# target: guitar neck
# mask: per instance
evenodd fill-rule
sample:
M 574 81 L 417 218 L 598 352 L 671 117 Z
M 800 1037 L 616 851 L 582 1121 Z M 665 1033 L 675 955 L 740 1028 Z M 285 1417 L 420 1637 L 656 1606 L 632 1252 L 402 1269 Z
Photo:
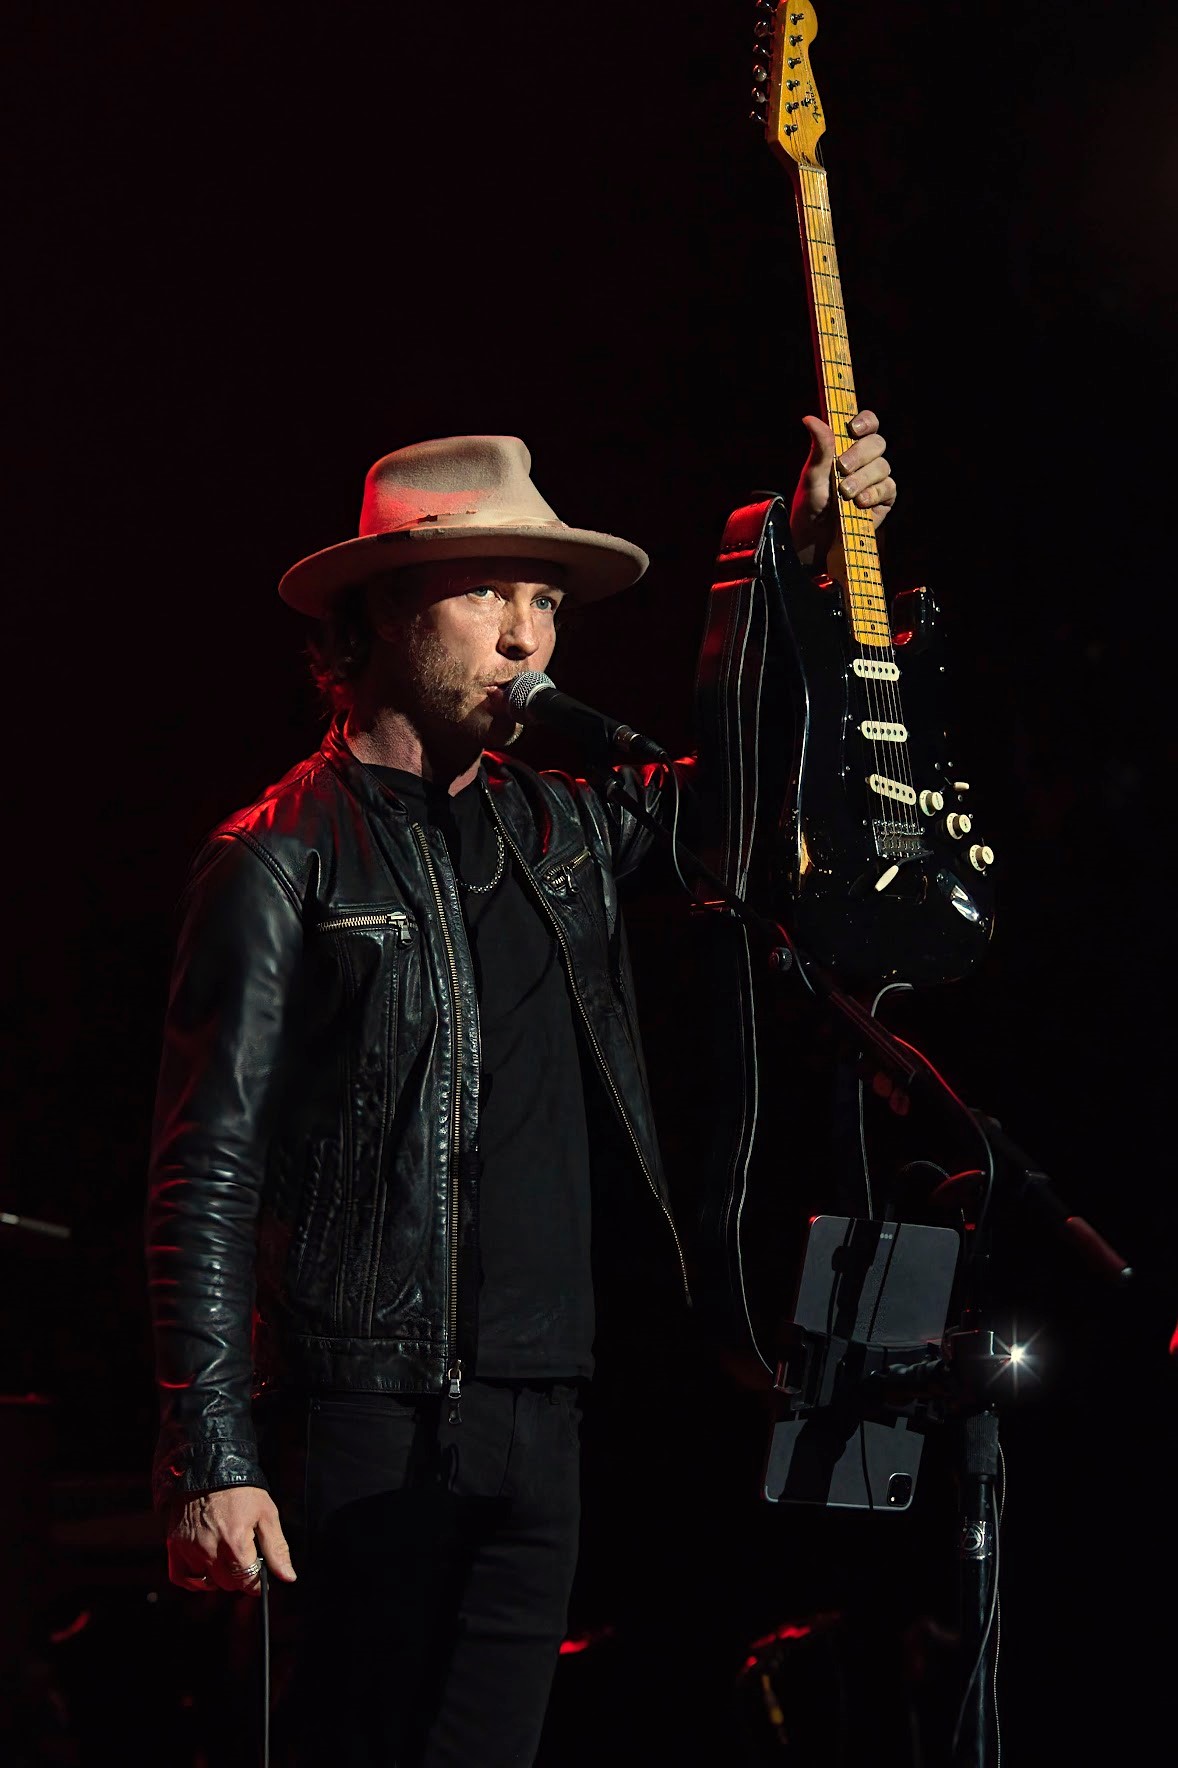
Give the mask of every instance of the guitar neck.
M 820 166 L 791 164 L 798 212 L 822 418 L 834 430 L 840 451 L 852 440 L 849 425 L 858 408 L 825 172 Z M 856 642 L 871 648 L 890 647 L 892 642 L 872 516 L 841 497 L 836 498 L 848 613 Z

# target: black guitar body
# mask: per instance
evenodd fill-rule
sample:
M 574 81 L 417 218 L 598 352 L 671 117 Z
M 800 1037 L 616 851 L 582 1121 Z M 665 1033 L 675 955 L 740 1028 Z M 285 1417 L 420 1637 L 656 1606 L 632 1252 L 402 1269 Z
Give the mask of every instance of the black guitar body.
M 774 912 L 801 948 L 846 986 L 873 987 L 891 980 L 922 986 L 961 979 L 980 962 L 993 928 L 992 857 L 973 824 L 967 786 L 949 758 L 935 604 L 926 590 L 907 591 L 892 602 L 892 652 L 856 646 L 841 589 L 828 579 L 822 587 L 799 566 L 790 543 L 785 505 L 779 499 L 736 512 L 726 533 L 721 560 L 752 556 L 765 609 L 770 652 L 781 658 L 786 702 L 775 709 L 786 753 L 762 762 L 782 785 L 775 850 L 765 855 Z M 863 728 L 886 728 L 888 720 L 908 733 L 903 743 L 871 741 Z M 916 803 L 900 802 L 868 783 L 873 779 L 915 795 Z M 866 671 L 898 669 L 899 679 L 881 680 Z M 763 709 L 760 749 L 769 745 Z
M 968 819 L 966 788 L 949 759 L 930 596 L 918 591 L 894 598 L 892 614 L 905 628 L 891 648 L 856 646 L 839 586 L 821 587 L 798 564 L 790 542 L 786 506 L 777 495 L 736 510 L 725 529 L 697 673 L 696 727 L 705 860 L 728 887 L 786 930 L 799 951 L 865 1004 L 889 981 L 928 987 L 966 976 L 981 961 L 994 923 L 989 852 Z M 692 963 L 701 971 L 709 1021 L 695 1053 L 686 1052 L 685 1168 L 691 1169 L 697 1198 L 697 1253 L 707 1305 L 768 1370 L 774 1361 L 775 1323 L 786 1310 L 809 1215 L 822 1209 L 865 1214 L 858 1144 L 857 1055 L 796 973 L 772 972 L 764 948 L 720 904 L 694 914 Z M 903 725 L 905 765 L 882 759 L 902 747 L 864 739 L 863 723 Z M 906 787 L 917 803 L 897 803 L 868 784 L 872 775 Z M 880 694 L 876 674 L 856 672 L 855 659 L 901 672 Z

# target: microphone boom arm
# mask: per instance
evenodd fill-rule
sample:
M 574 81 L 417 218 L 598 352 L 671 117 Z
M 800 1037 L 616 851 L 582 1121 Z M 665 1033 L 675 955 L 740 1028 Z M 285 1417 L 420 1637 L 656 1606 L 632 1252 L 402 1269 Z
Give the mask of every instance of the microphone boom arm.
M 1012 1198 L 1038 1221 L 1067 1252 L 1103 1280 L 1122 1288 L 1133 1278 L 1132 1266 L 1089 1222 L 1067 1210 L 1041 1166 L 1005 1134 L 997 1120 L 968 1107 L 947 1088 L 931 1066 L 889 1033 L 857 999 L 840 989 L 831 976 L 798 949 L 784 925 L 760 914 L 711 870 L 692 850 L 675 841 L 674 854 L 705 880 L 715 899 L 692 898 L 701 908 L 728 909 L 766 945 L 770 966 L 783 975 L 797 965 L 805 981 L 856 1031 L 883 1073 L 905 1094 L 933 1098 L 943 1107 L 950 1102 L 955 1113 L 964 1111 L 993 1157 L 995 1176 L 1010 1171 L 1004 1188 Z M 607 772 L 595 782 L 605 798 L 620 802 L 666 845 L 671 846 L 671 833 L 626 786 L 617 773 Z

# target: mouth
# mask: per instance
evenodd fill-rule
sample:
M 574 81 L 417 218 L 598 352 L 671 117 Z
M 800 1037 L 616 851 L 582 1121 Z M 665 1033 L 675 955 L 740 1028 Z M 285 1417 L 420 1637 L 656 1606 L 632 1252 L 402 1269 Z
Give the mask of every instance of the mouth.
M 485 691 L 488 696 L 502 697 L 505 701 L 508 692 L 515 678 L 511 677 L 487 684 Z

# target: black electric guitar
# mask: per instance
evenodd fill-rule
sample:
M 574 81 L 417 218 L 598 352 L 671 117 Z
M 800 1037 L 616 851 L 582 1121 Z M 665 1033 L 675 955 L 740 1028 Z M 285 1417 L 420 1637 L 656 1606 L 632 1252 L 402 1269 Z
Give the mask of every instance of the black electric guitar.
M 992 852 L 976 822 L 968 786 L 948 755 L 943 699 L 944 672 L 935 655 L 936 606 L 927 589 L 911 589 L 886 601 L 871 513 L 832 493 L 838 512 L 838 541 L 819 576 L 801 569 L 791 547 L 786 504 L 780 496 L 761 497 L 730 516 L 721 547 L 696 687 L 701 742 L 726 759 L 711 826 L 724 831 L 711 855 L 714 870 L 744 895 L 752 882 L 771 892 L 775 909 L 800 946 L 844 984 L 870 987 L 891 980 L 922 986 L 962 978 L 980 962 L 993 927 Z M 845 448 L 853 439 L 847 426 L 858 409 L 825 172 L 817 155 L 825 124 L 808 56 L 818 25 L 808 0 L 761 0 L 757 13 L 754 118 L 794 182 L 822 415 Z M 776 840 L 765 854 L 764 824 L 776 817 Z M 764 733 L 789 727 L 793 736 L 777 742 Z
M 937 985 L 967 976 L 982 960 L 993 928 L 992 851 L 974 820 L 968 782 L 949 757 L 943 670 L 935 647 L 936 608 L 923 588 L 885 598 L 872 516 L 837 495 L 838 542 L 818 575 L 801 568 L 791 544 L 787 503 L 780 494 L 759 494 L 727 521 L 709 601 L 695 687 L 703 857 L 727 888 L 783 924 L 801 953 L 865 1006 L 888 984 Z M 693 918 L 689 950 L 709 1012 L 680 1051 L 677 1105 L 683 1124 L 683 1171 L 697 1184 L 698 1292 L 766 1372 L 773 1370 L 775 1322 L 786 1299 L 783 1281 L 816 1208 L 857 1213 L 865 1199 L 856 1091 L 860 1051 L 812 1014 L 806 990 L 771 973 L 762 947 L 718 900 Z M 846 448 L 857 407 L 825 173 L 816 156 L 824 121 L 808 58 L 817 23 L 808 0 L 762 0 L 758 8 L 754 117 L 795 185 L 822 414 Z

